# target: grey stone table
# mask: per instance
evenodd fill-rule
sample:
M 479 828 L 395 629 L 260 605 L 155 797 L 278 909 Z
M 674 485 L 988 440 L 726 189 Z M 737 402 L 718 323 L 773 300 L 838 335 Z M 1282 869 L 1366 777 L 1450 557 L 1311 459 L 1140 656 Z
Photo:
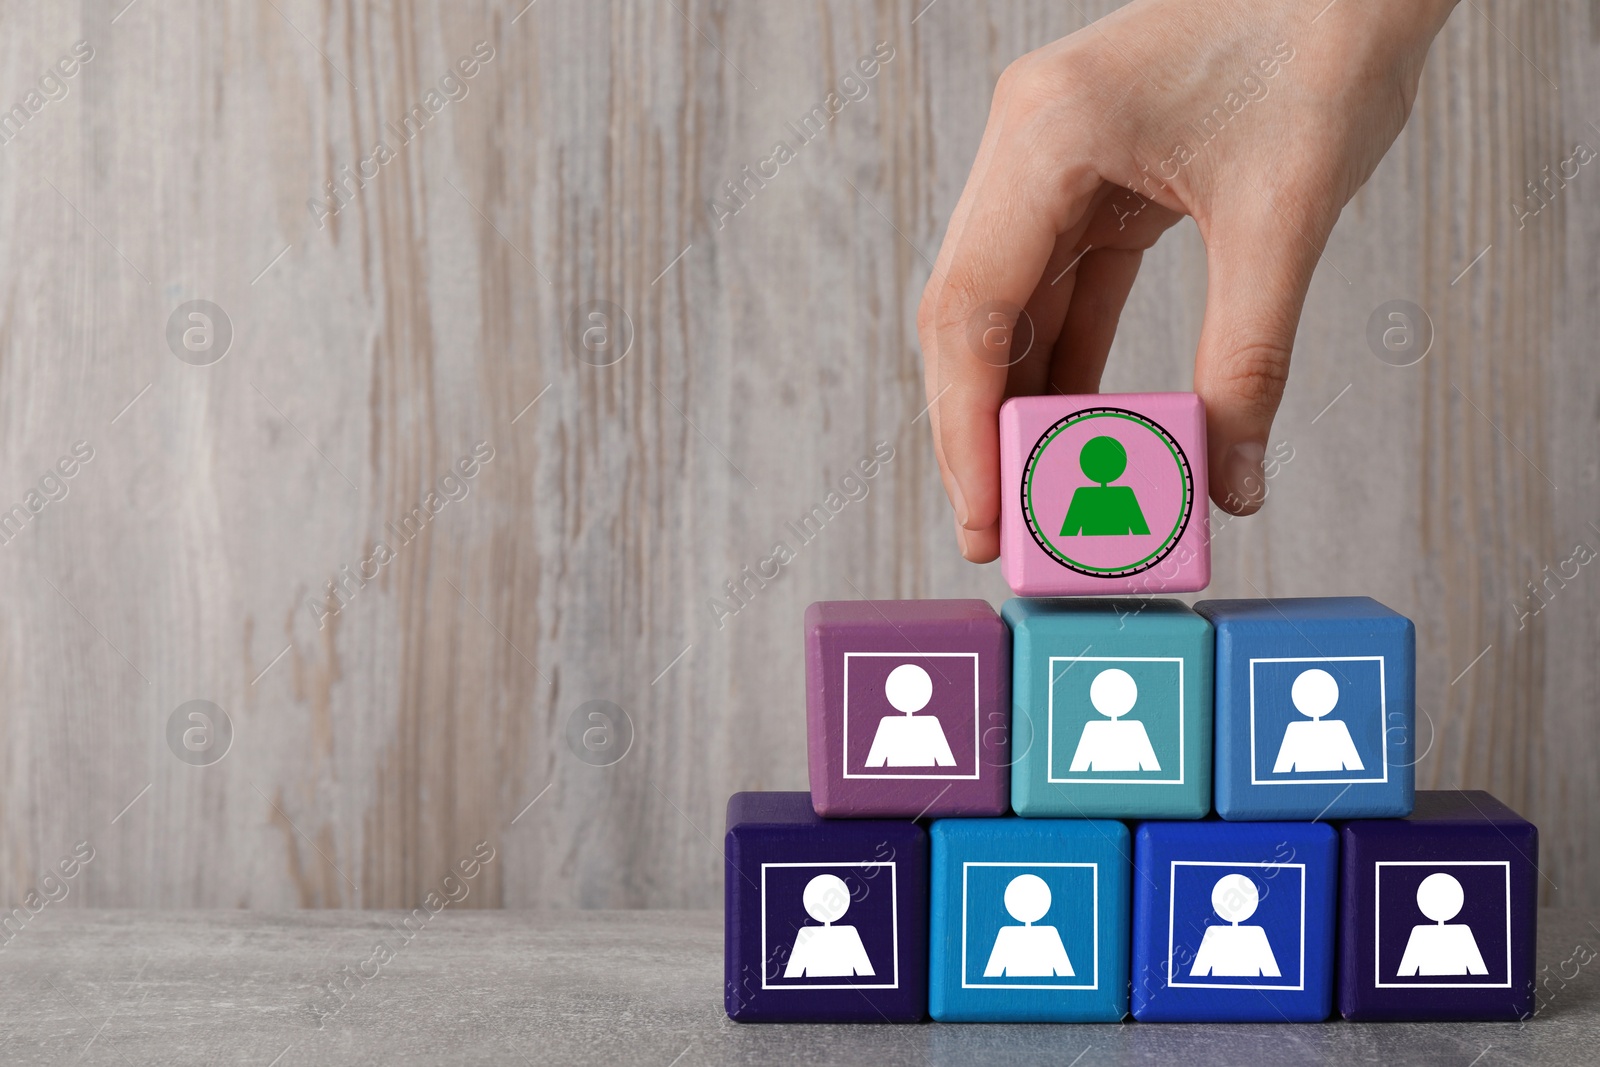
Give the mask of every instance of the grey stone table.
M 386 912 L 101 912 L 47 907 L 15 931 L 0 931 L 0 1064 L 232 1064 L 283 1067 L 311 1064 L 639 1064 L 680 1067 L 708 1064 L 966 1064 L 975 1062 L 1092 1064 L 1413 1063 L 1477 1067 L 1508 1063 L 1595 1064 L 1600 1056 L 1600 927 L 1577 912 L 1547 911 L 1540 916 L 1540 1011 L 1526 1023 L 1441 1024 L 1179 1025 L 736 1025 L 721 1010 L 721 921 L 713 912 L 442 912 L 424 923 Z

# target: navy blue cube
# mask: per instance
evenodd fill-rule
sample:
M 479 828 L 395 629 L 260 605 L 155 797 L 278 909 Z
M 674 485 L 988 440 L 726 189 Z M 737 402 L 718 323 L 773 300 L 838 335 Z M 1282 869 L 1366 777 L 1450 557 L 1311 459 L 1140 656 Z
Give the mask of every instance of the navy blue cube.
M 937 820 L 931 827 L 932 875 L 929 1011 L 938 1021 L 1116 1022 L 1127 1013 L 1130 852 L 1127 826 L 1112 820 L 1033 820 L 993 818 Z
M 1417 794 L 1415 812 L 1405 820 L 1356 820 L 1342 826 L 1341 914 L 1339 1008 L 1351 1020 L 1518 1020 L 1533 1012 L 1538 884 L 1538 830 L 1485 791 L 1424 791 Z
M 740 1022 L 917 1022 L 924 1017 L 927 997 L 928 843 L 926 832 L 912 820 L 823 820 L 816 815 L 806 792 L 743 792 L 729 798 L 725 844 L 725 1005 L 728 1017 Z
M 1388 818 L 1408 815 L 1414 801 L 1415 633 L 1412 621 L 1367 597 L 1204 601 L 1194 607 L 1215 626 L 1216 671 L 1214 776 L 1216 813 L 1229 820 Z
M 1139 1021 L 1205 1022 L 1218 1021 L 1311 1022 L 1325 1020 L 1332 1011 L 1337 845 L 1335 830 L 1325 823 L 1231 823 L 1211 820 L 1199 822 L 1150 822 L 1140 826 L 1135 837 L 1132 952 L 1132 1014 Z

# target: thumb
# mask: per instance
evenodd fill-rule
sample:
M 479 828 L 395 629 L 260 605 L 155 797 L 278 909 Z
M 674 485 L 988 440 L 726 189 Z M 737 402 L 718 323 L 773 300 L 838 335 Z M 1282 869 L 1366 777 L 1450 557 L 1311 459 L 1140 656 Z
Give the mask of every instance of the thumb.
M 1331 224 L 1296 225 L 1262 204 L 1263 217 L 1219 223 L 1206 233 L 1208 288 L 1204 320 L 1196 358 L 1195 389 L 1206 409 L 1210 490 L 1213 501 L 1229 513 L 1249 515 L 1260 508 L 1267 493 L 1262 467 L 1269 433 L 1286 385 L 1293 342 L 1307 289 Z

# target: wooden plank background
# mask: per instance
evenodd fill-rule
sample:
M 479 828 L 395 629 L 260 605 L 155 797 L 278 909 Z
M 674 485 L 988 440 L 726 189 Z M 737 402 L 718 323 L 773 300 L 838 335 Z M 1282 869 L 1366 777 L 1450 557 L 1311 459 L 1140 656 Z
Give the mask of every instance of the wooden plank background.
M 0 550 L 0 904 L 21 903 L 83 841 L 94 851 L 57 906 L 386 907 L 417 904 L 484 840 L 495 850 L 465 906 L 710 907 L 721 898 L 721 808 L 733 790 L 804 788 L 802 610 L 816 598 L 1006 596 L 997 570 L 960 561 L 926 435 L 913 317 L 924 279 L 974 150 L 996 75 L 1016 55 L 1079 28 L 1110 4 L 936 2 L 427 2 L 98 0 L 2 6 L 0 105 L 22 100 L 81 39 L 93 54 L 0 148 L 0 507 L 43 501 Z M 1219 532 L 1212 596 L 1371 593 L 1418 623 L 1421 785 L 1488 787 L 1541 824 L 1547 903 L 1598 903 L 1600 567 L 1574 561 L 1599 550 L 1600 167 L 1587 166 L 1535 216 L 1517 218 L 1529 182 L 1600 137 L 1600 17 L 1592 3 L 1476 0 L 1458 8 L 1435 47 L 1409 127 L 1340 223 L 1313 284 L 1276 439 L 1292 450 L 1264 513 Z M 1205 291 L 1202 247 L 1186 222 L 1148 255 L 1113 354 L 1107 389 L 1186 389 Z M 894 51 L 877 76 L 735 213 L 710 205 L 881 41 Z M 1409 368 L 1380 362 L 1365 341 L 1372 310 L 1395 298 L 1416 302 L 1432 319 L 1432 349 Z M 232 325 L 227 355 L 204 367 L 175 359 L 166 335 L 174 308 L 211 300 Z M 568 742 L 570 720 L 593 699 L 625 708 L 635 736 L 613 766 L 590 766 Z M 168 723 L 189 700 L 214 701 L 232 726 L 227 754 L 203 767 L 176 758 Z M 442 93 L 437 112 L 327 218 L 311 209 L 430 93 Z M 787 530 L 877 446 L 894 457 L 805 545 Z M 494 457 L 440 492 L 443 505 L 408 543 L 391 531 L 478 445 Z M 784 540 L 795 557 L 733 612 L 724 587 Z M 577 359 L 591 301 L 623 309 L 609 320 L 610 366 Z M 480 42 L 494 53 L 468 81 L 439 83 Z M 47 476 L 80 440 L 94 455 L 60 483 Z

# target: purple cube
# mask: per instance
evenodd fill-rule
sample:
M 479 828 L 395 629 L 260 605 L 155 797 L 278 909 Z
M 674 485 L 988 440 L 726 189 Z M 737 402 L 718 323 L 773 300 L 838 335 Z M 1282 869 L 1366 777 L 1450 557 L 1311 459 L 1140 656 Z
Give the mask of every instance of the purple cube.
M 1342 827 L 1339 975 L 1339 1011 L 1352 1020 L 1520 1020 L 1533 1013 L 1538 883 L 1538 836 L 1536 827 L 1487 793 L 1479 791 L 1417 791 L 1414 813 L 1405 819 L 1348 821 Z
M 927 996 L 929 853 L 927 833 L 913 820 L 823 820 L 813 813 L 809 797 L 803 792 L 743 792 L 729 798 L 725 844 L 725 1011 L 739 1022 L 916 1022 L 924 1018 Z
M 811 605 L 805 616 L 809 763 L 812 802 L 817 813 L 829 817 L 899 817 L 992 816 L 1006 813 L 1009 795 L 1010 633 L 995 610 L 983 600 L 825 601 Z

